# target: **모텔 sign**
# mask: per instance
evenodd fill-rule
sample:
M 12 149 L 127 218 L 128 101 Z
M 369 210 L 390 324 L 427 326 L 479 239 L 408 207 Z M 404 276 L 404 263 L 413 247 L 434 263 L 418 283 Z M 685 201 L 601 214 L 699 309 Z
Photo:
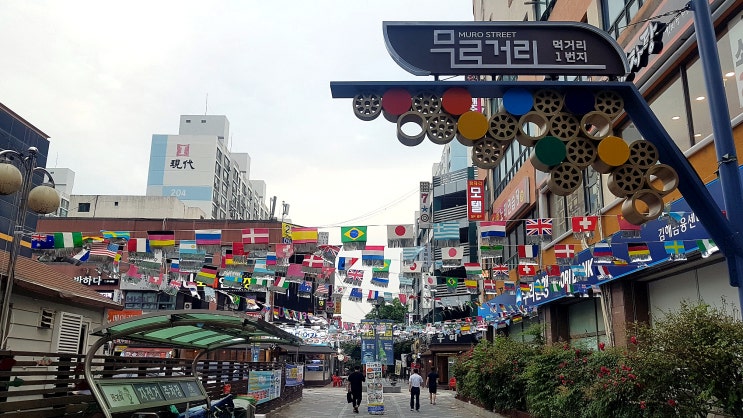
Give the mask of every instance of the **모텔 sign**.
M 414 75 L 553 75 L 577 75 L 624 76 L 628 71 L 627 57 L 619 45 L 605 32 L 585 23 L 573 22 L 384 22 L 383 29 L 387 50 L 398 65 Z

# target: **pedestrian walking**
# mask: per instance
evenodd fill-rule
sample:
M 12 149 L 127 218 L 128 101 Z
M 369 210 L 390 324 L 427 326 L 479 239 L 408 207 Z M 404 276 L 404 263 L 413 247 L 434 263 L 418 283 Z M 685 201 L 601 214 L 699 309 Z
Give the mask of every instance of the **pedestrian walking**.
M 426 381 L 426 385 L 429 390 L 429 398 L 432 405 L 436 405 L 436 401 L 437 385 L 439 376 L 437 372 L 435 367 L 432 367 L 430 372 L 427 376 Z
M 420 393 L 421 387 L 424 382 L 423 378 L 419 375 L 419 369 L 415 368 L 413 372 L 409 379 L 410 404 L 410 410 L 413 411 L 414 409 L 419 412 L 420 406 Z
M 359 413 L 358 409 L 361 403 L 362 397 L 362 383 L 365 382 L 365 376 L 360 370 L 360 366 L 356 366 L 354 372 L 349 375 L 347 379 L 348 383 L 347 387 L 349 392 L 351 392 L 353 401 L 353 409 L 354 413 Z

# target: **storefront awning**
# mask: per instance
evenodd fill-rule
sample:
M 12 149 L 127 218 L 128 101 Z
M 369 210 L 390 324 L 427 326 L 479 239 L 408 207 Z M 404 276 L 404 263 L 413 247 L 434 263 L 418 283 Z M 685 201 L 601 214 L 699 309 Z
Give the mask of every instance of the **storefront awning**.
M 247 343 L 267 343 L 301 345 L 301 339 L 261 319 L 246 316 L 242 313 L 184 310 L 179 311 L 155 312 L 117 322 L 94 330 L 91 334 L 108 339 L 124 339 L 134 342 L 148 343 L 156 346 L 206 350 Z

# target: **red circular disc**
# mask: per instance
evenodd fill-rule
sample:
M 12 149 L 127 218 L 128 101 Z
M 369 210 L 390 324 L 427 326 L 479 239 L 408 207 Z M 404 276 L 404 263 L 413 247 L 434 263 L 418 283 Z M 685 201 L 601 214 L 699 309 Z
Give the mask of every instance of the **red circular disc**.
M 448 252 L 448 254 L 451 258 L 452 257 L 456 256 L 458 251 L 457 250 L 456 248 L 450 248 Z
M 412 105 L 412 96 L 406 89 L 392 89 L 385 92 L 382 97 L 382 107 L 384 111 L 392 115 L 399 116 L 409 111 Z
M 397 225 L 395 229 L 395 233 L 397 236 L 401 236 L 405 234 L 406 230 L 406 227 L 401 225 Z
M 460 115 L 470 110 L 472 105 L 472 97 L 468 90 L 464 88 L 457 87 L 455 88 L 451 88 L 444 92 L 442 99 L 442 107 L 449 113 L 453 115 Z

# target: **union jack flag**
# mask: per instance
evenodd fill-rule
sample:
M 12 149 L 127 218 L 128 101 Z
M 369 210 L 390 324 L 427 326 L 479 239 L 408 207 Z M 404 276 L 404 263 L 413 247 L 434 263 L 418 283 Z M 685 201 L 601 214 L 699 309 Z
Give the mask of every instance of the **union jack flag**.
M 364 275 L 364 270 L 356 270 L 352 269 L 347 271 L 347 277 L 350 279 L 355 279 L 362 280 Z
M 530 236 L 539 235 L 552 235 L 552 218 L 540 218 L 538 219 L 526 219 L 526 234 Z
M 509 269 L 507 265 L 503 264 L 498 264 L 493 266 L 493 274 L 496 275 L 505 275 L 507 276 L 509 272 Z

